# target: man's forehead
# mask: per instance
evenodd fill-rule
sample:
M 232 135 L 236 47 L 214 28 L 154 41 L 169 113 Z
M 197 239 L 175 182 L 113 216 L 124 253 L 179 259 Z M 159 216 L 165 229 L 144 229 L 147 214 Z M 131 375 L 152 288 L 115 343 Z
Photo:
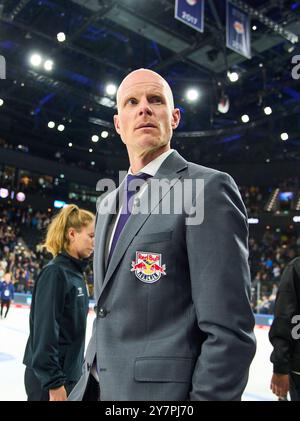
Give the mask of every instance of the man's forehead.
M 166 89 L 166 84 L 161 81 L 130 81 L 132 82 L 126 81 L 123 86 L 120 86 L 120 93 L 125 96 L 128 92 L 135 91 L 147 90 L 148 91 L 154 90 L 162 92 Z

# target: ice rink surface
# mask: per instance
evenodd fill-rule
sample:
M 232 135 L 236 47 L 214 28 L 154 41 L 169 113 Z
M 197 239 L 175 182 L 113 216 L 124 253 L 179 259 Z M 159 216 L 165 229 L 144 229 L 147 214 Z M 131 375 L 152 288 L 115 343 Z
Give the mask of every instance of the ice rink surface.
M 28 320 L 29 314 L 29 308 L 21 308 L 12 306 L 6 319 L 0 319 L 0 401 L 22 401 L 26 400 L 26 395 L 24 387 L 24 373 L 25 367 L 22 363 L 23 355 L 29 332 L 29 324 Z M 255 332 L 257 340 L 257 352 L 250 369 L 250 374 L 248 383 L 243 396 L 243 400 L 248 401 L 264 401 L 277 400 L 275 396 L 270 392 L 269 386 L 272 373 L 272 366 L 269 360 L 270 353 L 272 348 L 268 340 L 268 329 L 264 328 L 256 328 Z M 95 315 L 91 312 L 88 317 L 87 338 L 87 342 L 91 334 L 92 324 Z

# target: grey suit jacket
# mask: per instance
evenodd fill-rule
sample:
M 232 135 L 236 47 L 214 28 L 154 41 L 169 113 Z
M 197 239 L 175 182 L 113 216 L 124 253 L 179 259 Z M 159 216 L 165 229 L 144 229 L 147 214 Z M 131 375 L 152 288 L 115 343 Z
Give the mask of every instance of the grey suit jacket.
M 95 239 L 94 270 L 95 294 L 98 311 L 86 357 L 82 376 L 68 400 L 81 400 L 86 387 L 91 365 L 96 355 L 100 382 L 101 400 L 158 400 L 239 400 L 247 383 L 249 367 L 255 353 L 254 319 L 249 302 L 250 280 L 248 261 L 248 228 L 246 211 L 237 187 L 230 175 L 185 161 L 177 152 L 173 152 L 163 163 L 158 172 L 149 182 L 149 192 L 155 180 L 162 179 L 172 180 L 163 192 L 152 192 L 150 212 L 143 214 L 132 215 L 125 226 L 107 268 L 104 263 L 104 255 L 107 231 L 112 218 L 109 211 L 115 204 L 119 188 L 104 198 L 107 209 L 106 214 L 98 216 Z M 189 180 L 204 179 L 204 189 L 198 191 L 193 185 L 184 196 L 184 207 L 187 213 L 172 210 L 167 216 L 161 210 L 168 207 L 168 203 L 178 202 L 177 186 L 183 186 Z M 204 208 L 203 222 L 195 225 L 187 224 L 187 214 L 190 208 Z M 140 200 L 146 200 L 147 193 Z

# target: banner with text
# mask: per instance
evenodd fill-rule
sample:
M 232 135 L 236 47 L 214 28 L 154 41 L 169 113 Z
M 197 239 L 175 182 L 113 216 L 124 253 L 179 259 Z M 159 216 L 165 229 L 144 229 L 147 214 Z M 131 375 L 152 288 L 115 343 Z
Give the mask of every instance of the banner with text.
M 251 51 L 250 28 L 250 18 L 248 14 L 242 11 L 227 1 L 227 8 L 226 31 L 226 46 L 236 52 L 240 54 L 249 59 L 251 58 Z
M 200 32 L 204 32 L 204 0 L 176 0 L 175 7 L 175 18 L 183 22 L 187 25 L 191 27 Z

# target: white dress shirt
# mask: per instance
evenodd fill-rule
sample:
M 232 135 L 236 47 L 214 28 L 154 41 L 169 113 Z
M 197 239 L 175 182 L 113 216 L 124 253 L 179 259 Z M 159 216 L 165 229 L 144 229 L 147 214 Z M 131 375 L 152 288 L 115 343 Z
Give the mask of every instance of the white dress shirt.
M 138 175 L 141 173 L 145 173 L 151 176 L 152 178 L 157 173 L 162 164 L 165 160 L 174 150 L 175 149 L 171 149 L 159 156 L 149 163 L 144 167 L 136 174 L 134 175 Z M 109 254 L 111 248 L 112 242 L 115 232 L 120 215 L 121 211 L 121 207 L 120 205 L 117 216 L 115 219 L 113 227 L 110 235 L 108 248 L 106 251 L 106 263 L 107 261 L 107 257 Z M 142 195 L 146 190 L 149 184 L 145 183 L 140 190 L 135 196 L 136 198 L 140 198 Z M 131 168 L 129 168 L 128 173 L 128 174 L 133 175 Z

